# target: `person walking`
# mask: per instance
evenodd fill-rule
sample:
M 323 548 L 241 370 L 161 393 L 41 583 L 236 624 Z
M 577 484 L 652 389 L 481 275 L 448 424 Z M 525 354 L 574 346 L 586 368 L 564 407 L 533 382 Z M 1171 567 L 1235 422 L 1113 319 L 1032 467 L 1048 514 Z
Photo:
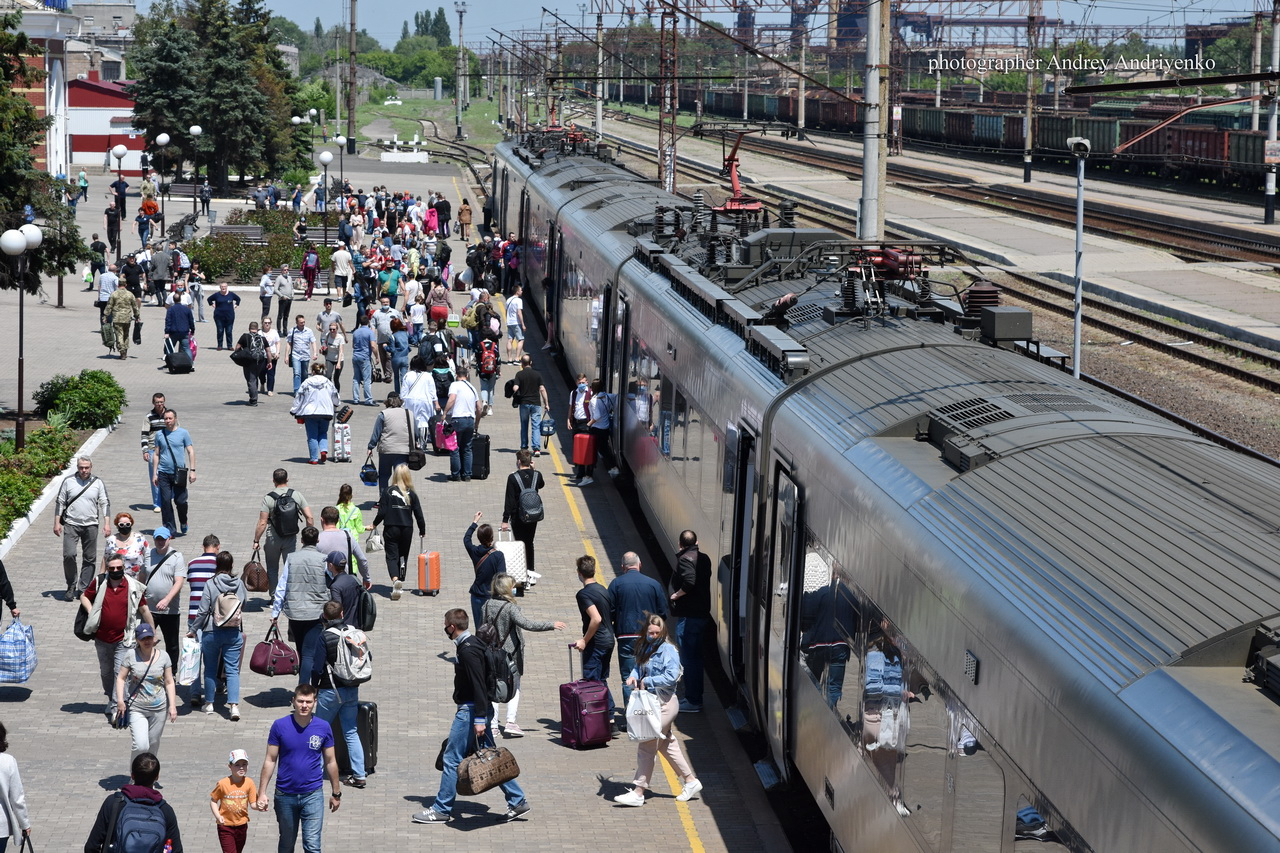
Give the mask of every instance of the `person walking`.
M 136 579 L 146 564 L 150 546 L 145 537 L 140 531 L 136 531 L 134 519 L 131 513 L 124 511 L 116 514 L 112 520 L 116 531 L 106 538 L 104 549 L 104 565 L 108 556 L 117 555 L 124 558 L 126 573 Z
M 323 614 L 322 642 L 317 644 L 312 672 L 313 685 L 318 689 L 316 717 L 332 726 L 337 720 L 343 737 L 350 763 L 351 773 L 341 779 L 341 784 L 362 790 L 367 784 L 364 749 L 358 732 L 359 686 L 361 682 L 343 678 L 338 672 L 340 644 L 364 641 L 364 651 L 368 653 L 364 633 L 345 623 L 346 610 L 340 600 L 331 600 L 324 605 Z M 344 561 L 341 574 L 345 575 L 345 556 L 339 553 L 334 554 Z
M 115 347 L 121 360 L 127 359 L 129 346 L 131 342 L 130 333 L 132 323 L 140 321 L 140 302 L 129 288 L 117 288 L 108 299 L 104 308 L 105 313 L 113 324 L 115 335 Z
M 105 484 L 93 474 L 92 460 L 88 456 L 77 458 L 75 474 L 65 477 L 59 486 L 55 500 L 53 534 L 62 538 L 64 575 L 67 584 L 65 600 L 74 601 L 90 583 L 96 567 L 98 556 L 98 530 L 102 529 L 104 538 L 110 535 L 110 502 Z M 80 550 L 79 559 L 80 567 L 77 573 L 77 546 Z
M 313 515 L 306 498 L 302 493 L 290 487 L 287 469 L 277 468 L 272 473 L 273 488 L 264 495 L 253 539 L 253 551 L 257 552 L 262 546 L 265 551 L 265 566 L 269 579 L 269 587 L 273 594 L 276 589 L 280 559 L 294 553 L 297 547 L 297 535 L 303 528 L 314 525 Z
M 616 707 L 608 684 L 610 671 L 610 659 L 614 643 L 612 624 L 613 600 L 608 588 L 598 582 L 596 575 L 597 567 L 595 558 L 588 555 L 577 558 L 577 571 L 582 588 L 574 595 L 582 618 L 583 637 L 573 644 L 582 654 L 582 665 L 583 679 L 598 681 L 605 685 L 608 719 L 613 720 Z
M 225 339 L 225 348 L 232 349 L 233 334 L 236 311 L 241 302 L 240 296 L 230 291 L 226 281 L 218 284 L 218 291 L 207 297 L 207 303 L 214 307 L 213 318 L 215 324 L 217 337 L 217 350 L 222 351 Z
M 597 457 L 604 458 L 609 476 L 616 477 L 619 473 L 616 457 L 612 449 L 611 442 L 614 415 L 616 407 L 616 395 L 604 391 L 603 381 L 597 377 L 592 383 L 589 408 L 592 415 L 587 425 L 595 439 Z M 592 475 L 594 467 L 594 460 L 584 477 L 579 483 L 580 487 L 594 483 Z
M 155 435 L 164 429 L 164 414 L 166 410 L 166 399 L 164 394 L 158 392 L 152 395 L 152 409 L 146 412 L 146 428 L 141 431 L 141 442 L 142 454 L 147 466 L 147 482 L 151 489 L 152 511 L 157 513 L 161 512 L 160 501 L 160 491 L 153 478 L 153 460 L 156 444 Z
M 365 589 L 371 586 L 368 558 L 360 544 L 360 537 L 365 530 L 362 520 L 354 532 L 340 526 L 344 512 L 337 506 L 330 505 L 323 508 L 320 513 L 321 527 L 316 549 L 331 555 L 336 550 L 346 557 L 344 564 L 351 568 L 352 573 L 358 572 Z M 355 516 L 360 519 L 358 507 Z
M 509 475 L 506 485 L 501 530 L 506 531 L 510 528 L 515 539 L 524 544 L 526 571 L 530 580 L 535 583 L 541 576 L 534 568 L 534 541 L 539 519 L 526 519 L 531 504 L 535 504 L 540 517 L 542 509 L 542 499 L 537 494 L 546 484 L 541 472 L 535 469 L 531 451 L 525 450 L 516 451 L 517 470 Z
M 687 713 L 701 713 L 703 702 L 703 661 L 702 644 L 711 619 L 711 599 L 710 595 L 711 563 L 709 556 L 700 552 L 697 534 L 691 530 L 683 530 L 679 536 L 676 569 L 671 578 L 671 614 L 679 619 L 676 636 L 685 677 L 685 697 L 680 703 L 680 710 Z
M 117 265 L 113 263 L 108 265 L 106 271 L 99 275 L 97 307 L 99 308 L 99 325 L 106 321 L 106 309 L 109 299 L 119 287 L 119 279 Z
M 339 232 L 340 241 L 331 255 L 331 276 L 336 287 L 338 298 L 344 300 L 348 289 L 352 284 L 354 273 L 352 254 L 347 248 L 349 238 L 343 238 L 342 229 L 346 222 L 346 217 L 342 215 L 340 219 Z
M 93 634 L 99 665 L 99 675 L 108 710 L 114 706 L 114 684 L 116 676 L 136 642 L 135 629 L 141 621 L 154 627 L 153 619 L 146 602 L 144 584 L 134 578 L 126 577 L 123 558 L 116 556 L 108 556 L 105 577 L 100 575 L 92 580 L 80 598 L 80 604 L 88 613 L 84 628 L 85 634 Z
M 590 433 L 590 403 L 592 392 L 587 377 L 585 373 L 578 373 L 576 387 L 570 392 L 567 425 L 574 435 Z M 579 484 L 585 478 L 589 478 L 594 465 L 585 465 L 574 463 L 572 482 Z
M 178 642 L 179 626 L 182 614 L 181 592 L 187 575 L 187 565 L 183 554 L 172 547 L 172 533 L 167 527 L 161 526 L 154 531 L 155 546 L 148 555 L 146 591 L 155 627 L 161 631 L 166 650 L 173 656 L 181 654 Z
M 249 324 L 248 331 L 241 335 L 235 346 L 233 351 L 246 351 L 251 355 L 241 366 L 249 398 L 248 406 L 257 406 L 260 386 L 263 380 L 268 363 L 268 346 L 265 338 L 259 331 L 259 325 L 256 320 Z
M 203 659 L 203 632 L 194 626 L 204 599 L 204 591 L 209 582 L 217 572 L 217 558 L 221 550 L 220 538 L 213 534 L 207 534 L 202 541 L 202 553 L 189 561 L 187 567 L 187 583 L 189 587 L 187 634 L 201 642 L 202 656 Z M 200 673 L 202 665 L 188 689 L 188 701 L 193 708 L 199 708 L 203 703 L 203 678 Z
M 328 455 L 328 435 L 340 397 L 335 386 L 325 374 L 326 366 L 322 361 L 310 366 L 311 375 L 298 387 L 290 414 L 303 422 L 306 433 L 310 465 L 324 464 Z
M 457 212 L 457 222 L 459 226 L 459 236 L 464 244 L 469 243 L 469 234 L 473 219 L 473 213 L 468 201 L 463 199 Z
M 166 309 L 164 324 L 164 331 L 167 337 L 167 346 L 166 353 L 189 349 L 189 338 L 195 334 L 195 319 L 190 306 L 184 298 L 183 285 L 180 281 L 175 292 L 168 297 L 171 301 Z
M 378 484 L 379 494 L 386 490 L 392 470 L 398 465 L 407 463 L 411 444 L 411 437 L 417 436 L 419 427 L 411 411 L 403 407 L 403 401 L 397 394 L 392 393 L 387 396 L 384 409 L 376 418 L 367 447 L 368 451 L 378 450 Z
M 540 456 L 542 439 L 540 431 L 542 417 L 550 412 L 547 392 L 539 372 L 532 367 L 532 355 L 525 354 L 520 357 L 521 368 L 513 378 L 515 398 L 519 406 L 520 422 L 520 449 L 532 449 L 535 457 Z
M 482 613 L 484 624 L 493 624 L 503 648 L 516 661 L 517 677 L 514 693 L 507 703 L 503 735 L 509 738 L 524 737 L 524 732 L 516 721 L 520 699 L 520 678 L 523 674 L 525 664 L 523 631 L 545 632 L 566 629 L 566 624 L 561 621 L 530 620 L 517 604 L 514 596 L 515 582 L 513 577 L 503 572 L 494 576 L 491 585 L 489 599 L 485 602 Z M 495 703 L 494 712 L 495 727 L 498 713 Z
M 282 568 L 272 604 L 272 626 L 276 625 L 282 611 L 288 619 L 289 634 L 297 647 L 300 663 L 299 682 L 307 685 L 310 681 L 316 643 L 319 637 L 323 604 L 330 599 L 326 577 L 326 556 L 316 548 L 319 532 L 314 526 L 308 526 L 301 531 L 301 548 L 286 557 Z
M 269 265 L 264 265 L 258 288 L 260 301 L 262 305 L 262 315 L 260 319 L 264 321 L 270 319 L 272 298 L 275 292 L 275 287 L 271 273 L 273 268 Z
M 475 577 L 468 591 L 470 596 L 473 621 L 481 625 L 484 605 L 491 594 L 493 577 L 506 572 L 506 564 L 505 555 L 494 547 L 494 532 L 490 523 L 481 524 L 482 511 L 477 511 L 463 538 L 464 546 L 472 562 Z
M 153 786 L 157 785 L 161 766 L 156 756 L 146 751 L 133 759 L 131 766 L 131 784 L 125 785 L 117 792 L 107 795 L 100 807 L 84 847 L 85 853 L 96 853 L 109 849 L 108 842 L 115 836 L 116 822 L 125 808 L 136 807 L 135 823 L 157 830 L 156 824 L 163 824 L 162 832 L 156 831 L 154 839 L 160 843 L 169 845 L 167 853 L 184 853 L 179 825 L 173 808 Z M 157 812 L 155 821 L 146 814 L 152 810 Z M 148 833 L 146 840 L 151 842 L 152 836 Z
M 320 340 L 320 352 L 323 357 L 323 365 L 325 377 L 337 388 L 339 389 L 345 354 L 345 334 L 340 323 L 335 322 L 329 325 L 328 329 L 322 333 Z
M 199 188 L 199 197 L 201 214 L 208 219 L 212 197 L 212 188 L 206 179 Z
M 120 237 L 121 219 L 123 211 L 117 207 L 114 201 L 109 201 L 104 211 L 104 226 L 110 251 L 118 255 L 120 251 Z
M 304 251 L 301 271 L 305 282 L 304 301 L 310 301 L 313 294 L 319 269 L 319 255 L 314 243 L 308 242 Z
M 473 469 L 473 453 L 472 442 L 483 413 L 483 406 L 477 393 L 468 380 L 469 370 L 465 363 L 458 363 L 456 370 L 456 378 L 450 386 L 444 410 L 449 422 L 454 429 L 458 447 L 450 452 L 450 481 L 471 481 Z
M 401 394 L 404 375 L 408 371 L 411 348 L 409 341 L 409 336 L 404 322 L 398 318 L 393 318 L 390 324 L 391 336 L 385 347 L 390 360 L 395 394 Z
M 388 488 L 381 494 L 376 515 L 370 530 L 385 522 L 384 545 L 386 564 L 392 584 L 390 599 L 397 600 L 401 597 L 408 561 L 412 558 L 411 537 L 415 520 L 421 537 L 425 537 L 425 521 L 419 496 L 413 488 L 412 475 L 407 464 L 397 464 L 393 470 Z
M 306 326 L 306 320 L 304 314 L 298 314 L 295 319 L 295 326 L 286 335 L 287 353 L 287 361 L 292 365 L 294 381 L 293 390 L 296 396 L 304 380 L 308 375 L 311 362 L 316 358 L 318 348 L 314 332 Z
M 328 552 L 326 559 L 326 567 L 327 571 L 326 582 L 329 586 L 330 602 L 339 604 L 343 615 L 339 618 L 342 624 L 359 629 L 359 605 L 363 592 L 368 585 L 362 584 L 352 572 L 348 571 L 349 561 L 346 551 L 340 550 L 333 550 Z M 313 680 L 316 673 L 313 667 Z M 325 616 L 326 622 L 331 617 Z
M 339 514 L 338 529 L 351 533 L 355 537 L 362 535 L 366 530 L 361 509 L 354 503 L 352 486 L 344 483 L 340 488 L 336 505 Z M 364 574 L 367 581 L 369 576 L 366 568 Z
M 190 623 L 187 636 L 195 638 L 199 633 L 203 668 L 203 694 L 205 701 L 202 709 L 205 714 L 213 714 L 219 670 L 225 670 L 228 712 L 231 722 L 241 719 L 239 704 L 241 658 L 244 645 L 244 636 L 241 626 L 243 608 L 247 601 L 247 591 L 242 578 L 233 576 L 234 558 L 228 551 L 220 551 L 215 558 L 215 573 L 206 584 L 198 611 Z M 239 610 L 228 600 L 232 596 L 238 603 Z
M 282 265 L 280 274 L 274 278 L 273 292 L 278 302 L 278 310 L 276 322 L 277 327 L 281 329 L 287 328 L 289 313 L 295 293 L 295 287 L 293 279 L 290 273 L 290 267 L 287 263 Z
M 469 630 L 469 620 L 465 610 L 454 608 L 445 614 L 444 632 L 456 646 L 456 655 L 453 700 L 457 708 L 444 749 L 442 774 L 439 788 L 432 805 L 414 814 L 412 822 L 427 825 L 445 825 L 451 818 L 457 791 L 458 766 L 474 744 L 493 744 L 489 723 L 494 710 L 486 692 L 485 657 L 480 643 Z M 500 785 L 508 807 L 503 817 L 508 823 L 528 814 L 531 807 L 521 787 L 514 779 Z
M 523 285 L 516 281 L 512 294 L 506 301 L 506 316 L 508 360 L 516 360 L 521 358 L 523 350 L 526 327 L 524 318 Z
M 375 405 L 371 388 L 372 362 L 376 341 L 376 334 L 370 326 L 368 316 L 362 312 L 358 317 L 357 326 L 352 335 L 351 354 L 353 372 L 352 384 L 353 404 Z
M 267 348 L 267 361 L 260 384 L 260 392 L 268 396 L 274 396 L 274 388 L 276 373 L 281 351 L 280 345 L 281 341 L 280 335 L 273 327 L 273 321 L 271 317 L 265 317 L 262 321 L 261 332 L 266 342 Z
M 89 182 L 85 171 L 81 170 L 78 175 L 77 183 L 79 192 L 79 200 L 87 201 Z
M 198 311 L 198 322 L 203 323 L 207 322 L 204 315 L 204 308 L 206 301 L 204 294 L 204 286 L 206 282 L 206 277 L 200 269 L 199 261 L 190 262 L 190 266 L 185 275 L 188 290 L 191 297 L 191 302 Z M 230 334 L 227 335 L 228 341 L 230 340 Z
M 188 487 L 196 483 L 196 451 L 189 432 L 178 425 L 178 412 L 172 408 L 164 411 L 164 428 L 156 434 L 156 451 L 152 454 L 153 484 L 159 486 L 162 524 L 171 530 L 178 526 L 184 536 L 188 531 Z M 177 525 L 174 518 L 174 506 L 177 510 Z
M 250 805 L 256 802 L 257 790 L 253 780 L 248 778 L 248 753 L 242 749 L 232 749 L 229 754 L 229 775 L 220 780 L 210 794 L 210 804 L 216 823 L 220 853 L 242 853 L 246 843 L 249 818 L 248 812 Z
M 620 574 L 608 587 L 613 600 L 613 627 L 616 641 L 619 672 L 622 679 L 623 709 L 628 706 L 632 689 L 626 678 L 636 666 L 636 649 L 643 641 L 648 615 L 666 617 L 668 600 L 663 585 L 656 580 L 643 574 L 641 570 L 641 560 L 635 552 L 629 551 L 623 555 Z
M 30 834 L 32 824 L 25 800 L 25 792 L 16 760 L 8 752 L 7 728 L 0 723 L 0 853 L 4 853 L 10 840 L 26 839 Z
M 178 707 L 171 658 L 166 651 L 157 648 L 155 631 L 150 624 L 142 623 L 134 629 L 136 644 L 132 655 L 126 657 L 126 663 L 120 667 L 115 682 L 115 706 L 117 715 L 127 715 L 132 741 L 132 760 L 144 753 L 157 754 L 166 722 L 176 721 Z
M 667 760 L 683 781 L 682 791 L 674 798 L 679 802 L 687 802 L 703 790 L 703 786 L 691 767 L 677 738 L 671 730 L 679 709 L 676 694 L 676 685 L 681 673 L 680 654 L 669 641 L 665 619 L 653 614 L 647 618 L 645 639 L 637 650 L 636 665 L 625 677 L 628 688 L 646 690 L 655 694 L 661 705 L 661 738 L 639 742 L 637 746 L 637 766 L 632 790 L 614 797 L 614 802 L 625 806 L 640 807 L 645 804 L 645 792 L 650 785 L 659 744 Z
M 264 812 L 271 806 L 266 788 L 279 767 L 275 790 L 275 811 L 279 828 L 278 853 L 293 851 L 301 829 L 304 853 L 320 853 L 325 803 L 323 788 L 326 777 L 332 786 L 327 808 L 334 813 L 340 808 L 342 795 L 332 730 L 328 723 L 315 717 L 316 689 L 309 682 L 301 682 L 295 689 L 292 700 L 292 713 L 275 721 L 270 728 L 267 749 L 257 785 L 258 793 L 254 808 Z

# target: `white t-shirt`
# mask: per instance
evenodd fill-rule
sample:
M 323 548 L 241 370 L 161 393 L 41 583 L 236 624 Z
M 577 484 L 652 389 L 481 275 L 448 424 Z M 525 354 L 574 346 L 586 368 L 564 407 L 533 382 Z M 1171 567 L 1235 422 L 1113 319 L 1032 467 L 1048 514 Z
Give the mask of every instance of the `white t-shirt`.
M 449 387 L 449 397 L 455 397 L 454 404 L 448 413 L 448 417 L 452 418 L 475 417 L 476 412 L 477 394 L 469 383 L 461 380 L 455 380 Z
M 269 354 L 273 357 L 278 357 L 279 353 L 280 336 L 274 328 L 269 331 L 261 333 L 265 339 Z
M 274 286 L 270 273 L 262 275 L 260 280 L 259 289 L 260 298 L 271 298 L 274 294 Z
M 519 324 L 519 313 L 523 308 L 523 302 L 521 297 L 513 296 L 506 300 L 506 322 L 508 326 L 515 326 Z
M 425 324 L 426 308 L 425 304 L 419 303 L 414 303 L 410 309 L 410 319 L 412 323 L 420 325 Z

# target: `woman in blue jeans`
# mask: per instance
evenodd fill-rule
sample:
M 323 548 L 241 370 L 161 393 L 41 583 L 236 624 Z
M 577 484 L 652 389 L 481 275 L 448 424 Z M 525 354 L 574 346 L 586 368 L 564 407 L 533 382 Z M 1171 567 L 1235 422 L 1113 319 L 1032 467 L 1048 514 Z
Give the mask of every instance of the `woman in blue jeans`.
M 323 361 L 310 364 L 310 375 L 299 387 L 291 413 L 303 422 L 306 432 L 310 464 L 321 464 L 327 460 L 328 434 L 335 412 L 335 407 L 341 402 L 335 385 L 325 376 L 325 365 Z
M 385 346 L 390 356 L 394 382 L 394 390 L 396 394 L 400 394 L 404 375 L 408 372 L 411 349 L 408 332 L 403 322 L 398 318 L 393 318 L 390 324 L 391 336 L 390 340 Z
M 239 720 L 240 661 L 244 644 L 240 615 L 247 598 L 247 592 L 242 580 L 231 576 L 234 562 L 232 554 L 222 550 L 216 557 L 215 575 L 205 585 L 199 610 L 189 626 L 188 637 L 194 638 L 198 632 L 203 632 L 201 642 L 204 678 L 205 714 L 212 714 L 214 710 L 213 699 L 216 695 L 219 662 L 225 669 L 229 717 L 233 721 Z M 234 596 L 240 603 L 240 609 L 232 613 L 227 601 L 218 606 L 218 599 L 225 595 Z

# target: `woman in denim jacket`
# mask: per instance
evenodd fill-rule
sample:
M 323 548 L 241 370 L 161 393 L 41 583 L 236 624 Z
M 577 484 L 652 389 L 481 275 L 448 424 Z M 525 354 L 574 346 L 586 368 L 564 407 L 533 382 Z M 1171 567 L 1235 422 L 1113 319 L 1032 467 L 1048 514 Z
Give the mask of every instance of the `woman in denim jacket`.
M 637 753 L 637 766 L 633 789 L 614 798 L 614 802 L 627 806 L 639 807 L 645 804 L 644 792 L 648 788 L 660 742 L 665 757 L 684 781 L 682 792 L 675 798 L 680 802 L 688 801 L 702 790 L 703 786 L 694 773 L 677 738 L 672 733 L 672 724 L 680 709 L 675 687 L 682 674 L 678 649 L 668 641 L 668 633 L 665 620 L 658 615 L 650 615 L 647 620 L 645 641 L 637 650 L 636 665 L 626 680 L 634 688 L 654 692 L 661 703 L 661 715 L 662 735 L 660 739 L 639 742 Z

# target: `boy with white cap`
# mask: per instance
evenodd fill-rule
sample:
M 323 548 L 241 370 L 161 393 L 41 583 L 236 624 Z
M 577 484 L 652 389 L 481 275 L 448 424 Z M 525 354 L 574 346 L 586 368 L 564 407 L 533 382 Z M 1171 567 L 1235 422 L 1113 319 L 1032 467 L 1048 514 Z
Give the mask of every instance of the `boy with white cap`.
M 242 853 L 247 839 L 247 827 L 249 820 L 249 805 L 257 800 L 256 784 L 248 776 L 248 755 L 244 749 L 235 749 L 230 752 L 229 759 L 230 774 L 225 778 L 221 779 L 211 793 L 211 807 L 217 826 L 217 836 L 222 853 Z

